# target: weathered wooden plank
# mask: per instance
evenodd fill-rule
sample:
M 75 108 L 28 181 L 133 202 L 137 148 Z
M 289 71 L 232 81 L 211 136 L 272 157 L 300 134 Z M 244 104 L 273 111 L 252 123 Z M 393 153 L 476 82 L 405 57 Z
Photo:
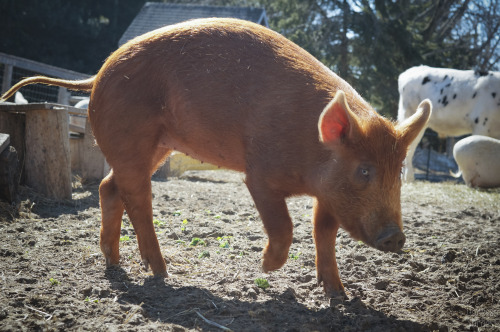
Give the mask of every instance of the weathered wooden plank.
M 21 183 L 25 183 L 25 174 L 23 166 L 24 165 L 25 145 L 25 113 L 9 112 L 0 112 L 0 132 L 8 134 L 10 137 L 10 145 L 14 147 L 17 153 L 17 158 L 19 159 L 21 170 L 21 180 L 20 178 Z
M 28 70 L 45 75 L 66 79 L 73 80 L 85 79 L 91 76 L 77 72 L 57 67 L 27 59 L 3 53 L 0 52 L 0 63 Z
M 63 108 L 59 110 L 49 109 L 32 110 L 26 113 L 26 154 L 25 158 L 26 184 L 32 187 L 36 190 L 50 197 L 58 199 L 71 199 L 71 171 L 70 152 L 68 136 L 69 128 L 67 110 Z
M 73 171 L 80 174 L 80 176 L 86 180 L 100 180 L 109 172 L 109 168 L 99 147 L 95 143 L 95 141 L 88 118 L 86 118 L 85 129 L 83 137 L 74 139 L 71 140 L 71 162 Z
M 81 109 L 65 105 L 54 103 L 37 103 L 21 104 L 17 104 L 9 102 L 2 102 L 0 105 L 0 111 L 21 112 L 37 111 L 42 109 L 51 110 L 64 110 L 68 111 L 68 113 L 72 114 L 83 115 L 87 115 L 87 111 L 85 109 Z
M 0 153 L 4 151 L 10 144 L 10 135 L 9 135 L 5 133 L 1 133 L 0 131 Z
M 18 192 L 20 177 L 19 163 L 16 150 L 10 145 L 0 153 L 0 199 L 7 200 L 10 204 L 18 199 Z

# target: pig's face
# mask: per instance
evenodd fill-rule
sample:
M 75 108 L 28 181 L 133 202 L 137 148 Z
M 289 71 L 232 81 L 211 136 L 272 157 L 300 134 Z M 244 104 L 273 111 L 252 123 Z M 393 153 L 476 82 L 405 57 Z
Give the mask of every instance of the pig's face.
M 324 166 L 321 195 L 318 199 L 328 207 L 333 218 L 354 238 L 383 251 L 399 251 L 405 243 L 405 237 L 402 230 L 402 223 L 400 197 L 401 183 L 401 170 L 408 146 L 424 126 L 430 114 L 430 104 L 425 104 L 415 116 L 399 126 L 377 115 L 371 115 L 368 119 L 359 117 L 350 110 L 342 93 L 337 93 L 335 99 L 325 108 L 319 123 L 320 139 L 331 152 L 331 158 Z
M 350 233 L 353 238 L 360 240 L 371 246 L 384 251 L 398 251 L 404 243 L 404 236 L 402 232 L 402 225 L 400 199 L 400 191 L 401 187 L 400 172 L 405 151 L 390 151 L 390 148 L 396 140 L 388 134 L 381 142 L 387 144 L 389 151 L 380 150 L 374 151 L 369 146 L 352 146 L 346 142 L 332 155 L 332 159 L 328 162 L 328 179 L 325 183 L 324 196 L 332 214 L 344 229 Z M 380 158 L 374 152 L 379 152 Z

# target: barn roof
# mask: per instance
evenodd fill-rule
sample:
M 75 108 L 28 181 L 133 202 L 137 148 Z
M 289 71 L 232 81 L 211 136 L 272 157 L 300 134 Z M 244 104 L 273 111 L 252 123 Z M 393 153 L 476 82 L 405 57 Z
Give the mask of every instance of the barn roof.
M 119 40 L 119 47 L 130 39 L 163 26 L 169 25 L 196 18 L 221 17 L 239 18 L 257 23 L 267 27 L 268 23 L 265 9 L 261 8 L 239 7 L 226 7 L 214 6 L 192 5 L 165 3 L 147 2 L 132 22 Z

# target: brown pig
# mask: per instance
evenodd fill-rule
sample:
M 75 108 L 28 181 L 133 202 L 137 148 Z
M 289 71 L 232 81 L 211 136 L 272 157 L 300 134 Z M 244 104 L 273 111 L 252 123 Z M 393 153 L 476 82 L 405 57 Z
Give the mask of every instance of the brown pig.
M 235 19 L 200 19 L 165 27 L 135 38 L 121 47 L 108 58 L 96 76 L 82 82 L 35 77 L 22 80 L 4 95 L 5 100 L 23 85 L 41 83 L 91 91 L 88 113 L 96 140 L 112 169 L 99 187 L 102 217 L 100 245 L 108 265 L 119 264 L 119 242 L 122 213 L 126 210 L 134 227 L 143 263 L 157 275 L 166 275 L 166 265 L 161 253 L 152 221 L 151 175 L 174 149 L 201 160 L 246 173 L 245 182 L 254 200 L 268 236 L 268 242 L 263 252 L 263 271 L 279 269 L 286 262 L 292 239 L 293 226 L 285 200 L 289 196 L 306 194 L 314 197 L 313 233 L 316 246 L 317 276 L 329 296 L 344 295 L 335 257 L 335 242 L 338 229 L 342 227 L 354 238 L 383 251 L 399 251 L 404 244 L 400 201 L 401 169 L 408 147 L 427 122 L 431 112 L 431 104 L 424 100 L 415 115 L 398 125 L 377 114 L 352 87 L 304 50 L 279 34 L 259 25 Z

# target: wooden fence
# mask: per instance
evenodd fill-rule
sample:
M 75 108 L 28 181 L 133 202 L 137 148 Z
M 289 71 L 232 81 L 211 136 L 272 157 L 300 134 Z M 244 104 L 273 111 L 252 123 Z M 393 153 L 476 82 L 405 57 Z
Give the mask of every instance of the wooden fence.
M 73 80 L 85 79 L 91 76 L 88 75 L 38 62 L 0 52 L 0 66 L 1 88 L 2 93 L 6 92 L 10 87 L 25 77 L 37 75 L 42 75 L 59 78 Z M 69 105 L 71 95 L 66 88 L 35 85 L 22 87 L 22 92 L 30 102 L 43 102 L 47 101 L 65 105 Z
M 10 144 L 16 149 L 19 158 L 22 177 L 21 182 L 50 197 L 58 199 L 71 199 L 72 187 L 72 172 L 79 174 L 85 179 L 102 179 L 110 170 L 99 148 L 95 145 L 89 122 L 86 116 L 86 110 L 63 105 L 47 103 L 36 103 L 19 105 L 10 103 L 0 103 L 0 133 L 10 134 Z M 70 115 L 82 116 L 86 123 L 84 128 L 70 124 Z M 69 134 L 70 129 L 81 134 L 73 139 Z

